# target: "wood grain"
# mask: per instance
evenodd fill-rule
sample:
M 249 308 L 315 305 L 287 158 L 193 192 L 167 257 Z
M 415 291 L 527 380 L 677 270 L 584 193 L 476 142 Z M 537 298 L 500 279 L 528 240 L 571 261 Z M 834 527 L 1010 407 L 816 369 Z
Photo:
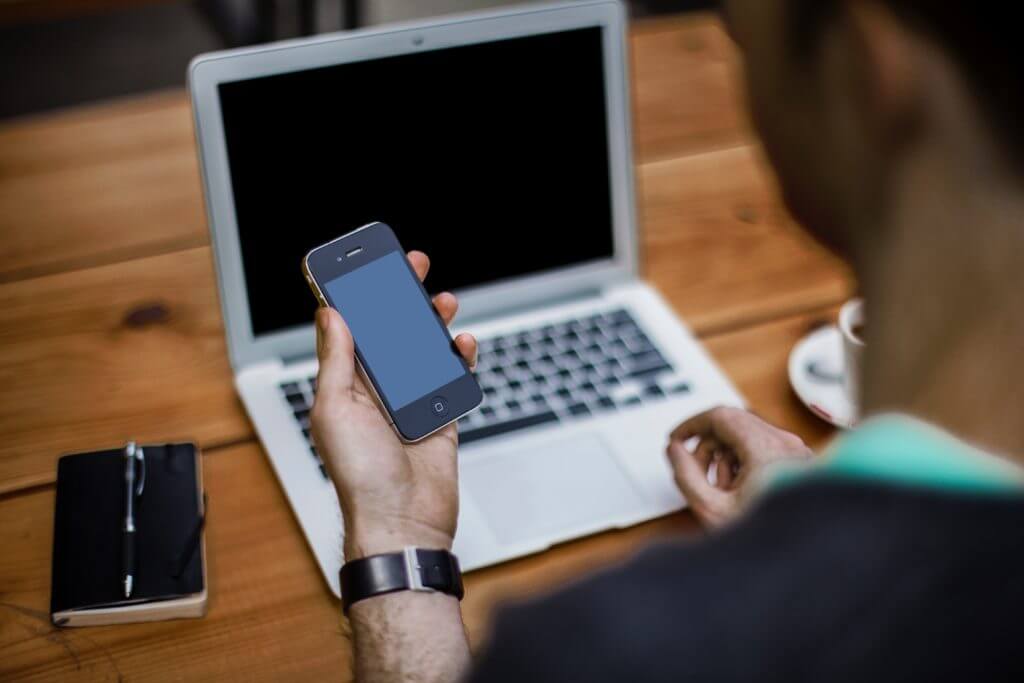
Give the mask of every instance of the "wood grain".
M 181 91 L 119 101 L 26 120 L 0 126 L 0 235 L 0 282 L 135 258 L 208 243 L 188 100 Z
M 249 437 L 252 431 L 234 395 L 208 247 L 13 283 L 0 286 L 0 435 L 0 492 L 53 481 L 56 457 L 64 452 L 116 445 L 132 438 L 144 441 L 195 439 L 205 445 Z
M 644 275 L 662 291 L 677 310 L 700 334 L 839 302 L 849 297 L 855 287 L 850 274 L 843 264 L 810 239 L 791 219 L 779 202 L 774 180 L 756 148 L 743 146 L 642 165 L 639 176 L 643 195 Z
M 0 124 L 0 256 L 0 282 L 120 261 L 208 243 L 189 104 L 183 91 L 169 91 Z M 734 51 L 713 15 L 703 13 L 686 19 L 639 22 L 632 38 L 638 159 L 664 158 L 711 147 L 733 145 L 746 138 L 730 72 Z
M 0 499 L 0 619 L 0 679 L 93 680 L 106 677 L 241 680 L 347 678 L 350 654 L 347 632 L 261 450 L 255 443 L 221 449 L 204 455 L 204 471 L 209 498 L 208 553 L 210 560 L 211 602 L 208 616 L 202 620 L 56 631 L 47 622 L 53 491 L 51 487 Z M 486 636 L 488 622 L 499 605 L 552 590 L 599 567 L 622 561 L 653 540 L 699 534 L 691 515 L 683 513 L 621 531 L 610 532 L 571 542 L 541 554 L 468 574 L 464 614 L 472 641 L 478 645 Z M 818 445 L 832 433 L 793 400 L 784 378 L 786 356 L 793 343 L 816 322 L 835 313 L 831 308 L 709 338 L 708 347 L 760 413 Z
M 71 449 L 83 450 L 128 440 L 194 438 L 205 446 L 251 437 L 252 429 L 235 398 L 225 350 L 210 251 L 203 247 L 0 285 L 0 379 L 5 386 L 0 405 L 0 492 L 52 481 L 56 456 Z M 773 189 L 756 166 L 756 154 L 749 148 L 734 148 L 644 166 L 641 178 L 645 192 L 644 237 L 648 275 L 699 336 L 842 301 L 852 288 L 840 263 L 804 238 L 773 202 Z M 166 315 L 134 327 L 125 322 L 134 311 L 158 308 Z
M 635 119 L 635 138 L 637 157 L 642 162 L 672 158 L 696 152 L 748 143 L 753 140 L 741 91 L 740 68 L 738 54 L 732 41 L 727 37 L 717 16 L 708 12 L 638 21 L 634 24 L 631 33 L 633 106 Z

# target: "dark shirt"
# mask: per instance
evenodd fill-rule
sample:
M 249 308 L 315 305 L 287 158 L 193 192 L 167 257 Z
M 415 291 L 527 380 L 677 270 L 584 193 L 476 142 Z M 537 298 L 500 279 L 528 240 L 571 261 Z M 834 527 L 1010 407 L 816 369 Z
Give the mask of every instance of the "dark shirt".
M 765 496 L 741 521 L 707 539 L 674 543 L 651 549 L 623 567 L 599 574 L 548 598 L 502 612 L 488 647 L 468 679 L 472 681 L 789 681 L 937 681 L 1024 680 L 1024 494 L 981 495 L 882 483 L 816 479 L 785 486 Z

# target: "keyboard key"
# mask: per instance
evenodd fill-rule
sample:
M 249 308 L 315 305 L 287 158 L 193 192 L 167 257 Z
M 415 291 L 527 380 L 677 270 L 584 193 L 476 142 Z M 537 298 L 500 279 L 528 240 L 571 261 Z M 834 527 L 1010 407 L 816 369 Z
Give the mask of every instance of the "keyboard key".
M 286 397 L 289 403 L 294 410 L 298 410 L 306 408 L 308 404 L 304 394 L 300 393 L 287 396 Z
M 662 397 L 666 394 L 657 384 L 653 384 L 648 386 L 644 390 L 644 395 L 654 397 Z
M 517 411 L 521 410 L 521 404 L 516 400 L 508 400 L 505 405 L 508 409 L 512 411 Z
M 598 400 L 598 405 L 602 408 L 611 409 L 615 408 L 615 401 L 611 398 L 607 396 L 601 396 Z
M 650 378 L 660 374 L 672 371 L 672 367 L 667 363 L 662 363 L 662 364 L 650 367 L 642 368 L 637 368 L 629 373 L 630 377 L 638 379 L 643 378 Z
M 488 418 L 495 416 L 495 409 L 489 406 L 482 406 L 480 410 L 481 415 Z
M 690 393 L 691 389 L 689 383 L 685 382 L 680 383 L 668 386 L 667 393 L 676 395 L 681 394 L 685 394 Z
M 619 309 L 607 314 L 607 318 L 613 325 L 617 325 L 628 322 L 632 322 L 631 316 L 623 309 Z
M 317 464 L 321 474 L 325 480 L 329 480 L 329 476 L 325 466 L 322 460 L 314 447 L 310 448 L 311 453 L 315 460 Z
M 638 377 L 642 376 L 647 377 L 667 370 L 671 371 L 671 367 L 664 358 L 657 350 L 647 352 L 634 354 L 628 359 L 627 366 L 630 376 L 634 377 Z
M 459 438 L 461 444 L 465 444 L 506 433 L 558 421 L 557 415 L 552 411 L 544 412 L 477 428 L 460 433 Z
M 280 385 L 281 390 L 285 393 L 286 396 L 290 396 L 298 394 L 301 396 L 302 392 L 297 382 L 287 382 Z
M 569 406 L 569 410 L 572 415 L 576 416 L 585 415 L 589 415 L 591 411 L 589 409 L 585 404 L 581 403 L 577 403 Z
M 636 354 L 648 353 L 653 351 L 656 352 L 654 345 L 641 333 L 639 336 L 631 338 L 625 340 L 626 345 L 630 352 Z

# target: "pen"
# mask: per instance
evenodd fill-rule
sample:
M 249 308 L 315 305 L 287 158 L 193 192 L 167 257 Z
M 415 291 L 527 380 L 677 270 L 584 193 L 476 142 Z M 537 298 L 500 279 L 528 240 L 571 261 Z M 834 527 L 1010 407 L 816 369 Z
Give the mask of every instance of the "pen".
M 135 465 L 137 457 L 137 451 L 141 451 L 133 441 L 128 443 L 125 449 L 125 462 L 126 510 L 123 530 L 122 551 L 123 585 L 125 598 L 130 598 L 132 594 L 136 560 L 135 536 L 134 503 L 136 494 L 135 485 Z

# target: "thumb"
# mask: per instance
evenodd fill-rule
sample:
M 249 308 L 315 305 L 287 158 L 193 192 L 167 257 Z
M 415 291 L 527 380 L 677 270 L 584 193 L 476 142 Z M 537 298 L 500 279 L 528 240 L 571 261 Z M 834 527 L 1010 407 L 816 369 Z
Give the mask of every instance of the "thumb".
M 318 383 L 317 392 L 325 396 L 333 396 L 352 389 L 354 378 L 354 344 L 350 331 L 339 313 L 334 308 L 322 307 L 316 312 L 317 353 L 319 361 Z

